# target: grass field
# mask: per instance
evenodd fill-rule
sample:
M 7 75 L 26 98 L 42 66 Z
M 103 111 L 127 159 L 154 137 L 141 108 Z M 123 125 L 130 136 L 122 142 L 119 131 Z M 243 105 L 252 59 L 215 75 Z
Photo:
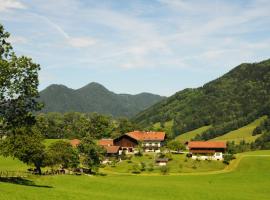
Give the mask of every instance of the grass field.
M 199 135 L 203 133 L 205 131 L 211 127 L 212 126 L 203 126 L 203 127 L 196 129 L 192 131 L 187 132 L 176 137 L 176 140 L 178 140 L 182 142 L 190 141 L 193 138 L 197 135 L 199 134 Z
M 48 176 L 29 178 L 37 185 L 33 186 L 27 186 L 9 183 L 0 183 L 0 200 L 49 200 L 53 199 L 62 200 L 84 200 L 88 199 L 109 200 L 117 199 L 142 200 L 172 200 L 176 199 L 191 200 L 228 200 L 252 200 L 256 199 L 263 200 L 268 200 L 270 195 L 269 184 L 270 186 L 270 175 L 269 171 L 270 165 L 270 158 L 262 155 L 270 155 L 270 151 L 257 152 L 247 153 L 239 155 L 237 160 L 230 165 L 231 170 L 224 170 L 219 173 L 214 174 L 208 173 L 204 173 L 199 175 L 161 176 L 127 175 L 93 176 L 74 176 L 70 175 Z
M 264 116 L 245 126 L 236 130 L 230 132 L 226 134 L 219 137 L 213 139 L 213 140 L 224 141 L 234 141 L 237 143 L 238 143 L 242 140 L 244 140 L 247 142 L 252 142 L 256 140 L 260 135 L 254 136 L 252 136 L 252 133 L 254 129 L 264 121 L 264 120 L 268 117 Z
M 70 141 L 66 139 L 45 139 L 44 142 L 45 145 L 48 146 L 58 141 L 62 141 L 60 140 L 66 141 Z
M 225 165 L 221 162 L 217 161 L 198 161 L 186 158 L 186 155 L 182 154 L 172 154 L 172 160 L 168 162 L 169 174 L 188 173 L 200 172 L 211 171 L 215 171 L 224 169 Z M 154 167 L 153 171 L 149 171 L 149 165 L 154 164 L 155 162 L 155 154 L 153 153 L 151 154 L 147 154 L 143 156 L 139 157 L 137 157 L 133 156 L 131 160 L 125 160 L 116 164 L 115 166 L 105 166 L 107 167 L 101 169 L 101 172 L 107 173 L 109 174 L 114 173 L 132 173 L 132 166 L 137 165 L 141 166 L 141 162 L 144 162 L 146 166 L 144 171 L 141 172 L 141 174 L 154 174 L 158 175 L 161 174 L 160 167 L 154 165 Z

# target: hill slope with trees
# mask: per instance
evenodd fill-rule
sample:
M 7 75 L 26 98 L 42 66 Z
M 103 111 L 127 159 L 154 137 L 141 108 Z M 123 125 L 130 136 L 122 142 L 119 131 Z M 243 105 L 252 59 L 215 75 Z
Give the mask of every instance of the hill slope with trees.
M 122 94 L 117 94 L 110 91 L 100 84 L 93 82 L 77 90 L 71 89 L 63 85 L 52 85 L 40 92 L 40 101 L 44 103 L 45 107 L 43 108 L 42 112 L 84 112 L 82 113 L 97 112 L 103 114 L 109 114 L 117 117 L 121 116 L 130 117 L 160 101 L 165 98 L 158 95 L 147 93 L 141 93 L 136 95 Z
M 247 124 L 264 115 L 268 115 L 270 110 L 270 59 L 258 63 L 245 63 L 238 66 L 223 76 L 200 87 L 195 89 L 185 89 L 145 110 L 137 115 L 133 120 L 138 123 L 144 126 L 149 126 L 149 124 L 162 123 L 172 120 L 174 121 L 173 132 L 176 135 L 199 128 L 203 126 L 212 125 L 212 127 L 195 139 L 206 140 L 211 139 L 246 125 Z

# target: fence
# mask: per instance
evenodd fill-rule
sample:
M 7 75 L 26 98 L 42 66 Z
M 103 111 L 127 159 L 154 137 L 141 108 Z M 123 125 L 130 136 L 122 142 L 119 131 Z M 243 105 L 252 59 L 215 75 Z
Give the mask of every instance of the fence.
M 19 178 L 24 178 L 29 176 L 29 172 L 23 171 L 9 171 L 5 170 L 7 171 L 0 171 L 0 178 L 16 178 L 21 177 Z

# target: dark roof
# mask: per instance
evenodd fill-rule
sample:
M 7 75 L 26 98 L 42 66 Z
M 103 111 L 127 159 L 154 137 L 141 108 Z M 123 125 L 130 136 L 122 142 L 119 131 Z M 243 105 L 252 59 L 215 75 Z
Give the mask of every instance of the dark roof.
M 167 158 L 158 158 L 157 157 L 156 162 L 168 162 L 170 160 Z

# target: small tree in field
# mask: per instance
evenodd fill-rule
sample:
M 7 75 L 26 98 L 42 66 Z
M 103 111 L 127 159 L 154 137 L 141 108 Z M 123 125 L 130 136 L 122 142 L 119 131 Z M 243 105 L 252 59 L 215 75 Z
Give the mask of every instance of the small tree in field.
M 83 161 L 82 161 L 84 166 L 86 166 L 90 171 L 90 172 L 94 171 L 98 171 L 98 169 L 102 160 L 104 152 L 104 149 L 99 146 L 96 145 L 96 144 L 91 137 L 85 137 L 81 142 L 78 147 L 79 153 L 81 154 Z
M 167 147 L 171 150 L 178 151 L 186 149 L 185 148 L 184 143 L 183 145 L 180 141 L 174 140 L 172 140 L 167 143 Z
M 45 146 L 46 145 L 42 144 L 42 139 L 40 134 L 33 131 L 32 129 L 28 128 L 22 128 L 16 130 L 16 136 L 10 136 L 5 139 L 1 141 L 1 150 L 3 155 L 5 156 L 9 156 L 17 158 L 21 161 L 29 165 L 34 165 L 39 175 L 40 173 L 41 175 L 41 167 L 45 166 L 46 154 L 45 150 Z
M 73 148 L 71 144 L 69 142 L 63 141 L 57 141 L 49 146 L 48 149 L 47 153 L 48 155 L 48 165 L 53 166 L 57 165 L 61 165 L 64 168 L 76 168 L 79 164 L 79 156 L 77 150 Z
M 169 172 L 169 167 L 167 166 L 161 166 L 160 169 L 161 174 L 164 175 L 168 174 Z

